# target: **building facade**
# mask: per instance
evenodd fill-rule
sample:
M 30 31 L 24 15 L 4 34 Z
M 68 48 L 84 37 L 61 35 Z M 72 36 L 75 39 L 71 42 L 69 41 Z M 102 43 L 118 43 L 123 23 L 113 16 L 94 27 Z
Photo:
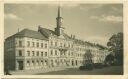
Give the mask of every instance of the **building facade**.
M 92 43 L 91 43 L 77 39 L 74 35 L 69 36 L 64 32 L 65 28 L 63 26 L 62 22 L 63 18 L 61 17 L 60 8 L 59 6 L 58 11 L 58 15 L 56 19 L 57 25 L 57 26 L 54 31 L 39 26 L 38 29 L 38 31 L 28 30 L 30 29 L 25 29 L 5 39 L 5 51 L 4 55 L 5 61 L 5 66 L 9 66 L 10 69 L 15 70 L 20 70 L 39 69 L 45 68 L 58 67 L 67 68 L 74 67 L 78 67 L 90 62 L 95 63 L 103 63 L 105 59 L 106 55 L 108 55 L 108 51 L 106 49 L 102 49 L 98 46 Z

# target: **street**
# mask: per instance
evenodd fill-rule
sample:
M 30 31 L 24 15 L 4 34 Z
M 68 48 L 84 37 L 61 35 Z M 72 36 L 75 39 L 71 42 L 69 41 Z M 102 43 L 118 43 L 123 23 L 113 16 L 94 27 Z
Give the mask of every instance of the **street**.
M 123 67 L 121 66 L 112 66 L 110 67 L 105 67 L 101 69 L 94 69 L 90 71 L 85 70 L 87 71 L 84 70 L 80 70 L 77 68 L 72 68 L 64 70 L 50 72 L 44 73 L 40 73 L 36 75 L 122 75 L 123 73 Z

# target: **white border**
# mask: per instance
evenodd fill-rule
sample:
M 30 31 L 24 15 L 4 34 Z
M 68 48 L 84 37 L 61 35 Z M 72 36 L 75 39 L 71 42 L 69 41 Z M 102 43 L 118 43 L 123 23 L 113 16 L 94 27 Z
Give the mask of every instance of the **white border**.
M 103 79 L 124 79 L 128 78 L 128 57 L 127 59 L 128 55 L 128 42 L 127 44 L 128 40 L 127 42 L 128 30 L 127 32 L 128 26 L 128 1 L 126 0 L 74 0 L 76 1 L 70 0 L 65 0 L 67 1 L 61 0 L 50 0 L 46 1 L 42 0 L 35 1 L 37 0 L 23 0 L 25 1 L 21 0 L 3 0 L 5 1 L 1 1 L 0 4 L 0 16 L 1 14 L 0 21 L 0 46 L 1 44 L 0 49 L 1 50 L 0 55 L 1 56 L 0 59 L 1 59 L 0 64 L 1 62 L 0 68 L 1 68 L 0 70 L 1 78 L 76 78 L 74 79 L 79 78 L 84 78 L 91 79 L 89 78 L 96 79 L 98 78 Z M 70 2 L 71 4 L 76 3 L 88 3 L 93 4 L 97 3 L 101 4 L 99 3 L 106 4 L 121 3 L 123 4 L 123 16 L 124 24 L 123 28 L 124 36 L 124 53 L 125 51 L 124 56 L 124 75 L 8 75 L 10 76 L 3 75 L 3 49 L 4 33 L 4 4 L 6 3 L 11 4 L 15 3 L 18 4 L 22 3 L 26 4 L 30 3 L 28 4 L 39 4 L 50 3 L 48 4 L 54 3 L 52 4 L 61 3 L 68 3 Z

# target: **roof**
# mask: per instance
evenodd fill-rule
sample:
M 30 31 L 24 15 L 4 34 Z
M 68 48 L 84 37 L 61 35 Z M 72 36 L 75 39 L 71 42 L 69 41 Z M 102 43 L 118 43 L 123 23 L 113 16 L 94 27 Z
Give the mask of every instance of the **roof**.
M 39 39 L 47 40 L 47 38 L 40 33 L 40 32 L 27 29 L 25 29 L 15 34 L 14 36 L 21 36 L 28 37 L 32 38 Z
M 52 34 L 52 35 L 56 35 L 56 33 L 52 30 L 40 27 L 39 26 L 38 31 L 47 38 Z
M 57 33 L 56 35 L 55 31 L 48 29 L 40 27 L 39 26 L 39 30 L 37 30 L 47 38 L 51 35 L 53 35 L 57 36 Z M 72 38 L 65 33 L 61 34 L 63 35 L 65 39 L 70 39 Z
M 67 39 L 72 39 L 70 36 L 65 33 L 63 33 L 63 36 Z
M 48 29 L 40 27 L 39 27 L 38 31 L 28 30 L 30 29 L 25 29 L 15 34 L 14 35 L 7 38 L 5 39 L 8 39 L 14 36 L 16 37 L 19 36 L 24 37 L 28 37 L 37 39 L 48 40 L 48 37 L 51 35 L 56 35 L 57 36 L 55 32 L 55 31 Z M 63 33 L 63 35 L 65 39 L 69 39 L 73 40 L 76 44 L 86 45 L 91 46 L 102 48 L 106 48 L 101 45 L 97 44 L 96 44 L 81 40 L 73 38 L 69 36 L 65 33 Z

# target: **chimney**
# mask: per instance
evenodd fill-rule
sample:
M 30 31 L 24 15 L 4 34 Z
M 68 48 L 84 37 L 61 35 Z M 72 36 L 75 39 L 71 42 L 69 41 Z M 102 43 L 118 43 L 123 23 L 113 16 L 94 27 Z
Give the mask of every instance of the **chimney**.
M 40 26 L 42 25 L 38 25 L 38 32 L 39 32 L 41 27 Z

